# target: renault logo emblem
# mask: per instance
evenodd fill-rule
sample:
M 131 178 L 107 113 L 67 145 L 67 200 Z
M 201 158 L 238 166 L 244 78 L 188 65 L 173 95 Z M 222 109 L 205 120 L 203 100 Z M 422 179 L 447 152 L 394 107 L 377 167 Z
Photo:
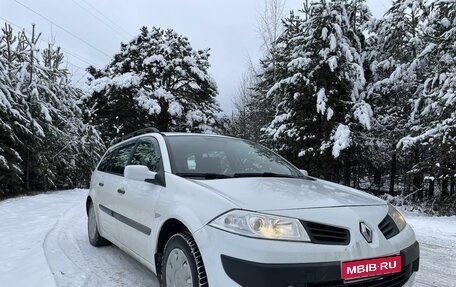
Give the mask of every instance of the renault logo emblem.
M 361 233 L 368 243 L 372 243 L 373 236 L 373 232 L 371 228 L 366 224 L 363 222 L 361 222 L 360 225 L 360 231 Z

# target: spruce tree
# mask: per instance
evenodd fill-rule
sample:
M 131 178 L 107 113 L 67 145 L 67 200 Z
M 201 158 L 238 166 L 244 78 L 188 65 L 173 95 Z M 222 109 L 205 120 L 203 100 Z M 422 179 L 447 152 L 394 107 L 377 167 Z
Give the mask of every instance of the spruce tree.
M 428 13 L 423 21 L 422 36 L 426 44 L 418 53 L 409 70 L 414 71 L 418 70 L 420 75 L 420 82 L 415 91 L 413 109 L 410 122 L 413 127 L 401 141 L 402 147 L 415 149 L 419 148 L 424 150 L 417 167 L 431 179 L 428 183 L 430 191 L 436 189 L 434 179 L 438 179 L 439 188 L 442 195 L 447 196 L 455 189 L 456 169 L 456 44 L 456 3 L 445 1 L 434 1 L 428 5 Z M 435 196 L 434 192 L 429 192 L 430 198 Z
M 405 162 L 407 158 L 416 158 L 420 152 L 419 150 L 403 152 L 397 149 L 398 143 L 408 132 L 413 125 L 409 119 L 413 107 L 411 100 L 414 96 L 417 86 L 421 83 L 420 69 L 413 68 L 418 54 L 425 44 L 421 33 L 423 20 L 426 11 L 421 0 L 406 1 L 402 0 L 396 0 L 382 19 L 378 21 L 374 20 L 370 30 L 369 45 L 366 55 L 370 64 L 370 72 L 372 76 L 368 88 L 368 93 L 374 108 L 375 115 L 369 137 L 371 141 L 368 151 L 368 156 L 371 160 L 375 175 L 375 183 L 379 188 L 384 184 L 381 178 L 382 174 L 387 174 L 389 179 L 389 193 L 393 195 L 396 191 L 397 179 L 400 172 L 400 162 Z M 412 166 L 420 160 L 413 159 Z M 416 178 L 416 183 L 420 180 Z
M 274 139 L 282 143 L 281 149 L 286 149 L 303 158 L 306 165 L 311 166 L 313 162 L 320 162 L 328 167 L 314 167 L 319 170 L 324 170 L 327 178 L 335 178 L 340 176 L 335 174 L 338 164 L 331 159 L 336 159 L 340 162 L 350 157 L 349 148 L 356 146 L 363 131 L 370 129 L 372 112 L 370 105 L 366 102 L 364 66 L 362 54 L 364 46 L 363 25 L 358 24 L 371 16 L 365 6 L 356 12 L 353 7 L 361 1 L 321 1 L 311 3 L 309 18 L 299 26 L 299 32 L 295 33 L 283 44 L 285 53 L 282 73 L 276 84 L 268 91 L 268 95 L 276 99 L 277 107 L 276 116 L 267 129 L 268 134 Z
M 21 31 L 15 36 L 10 26 L 5 26 L 0 35 L 0 171 L 0 190 L 12 192 L 53 189 L 59 187 L 69 187 L 88 182 L 86 177 L 81 177 L 81 173 L 87 176 L 89 170 L 95 165 L 94 161 L 100 157 L 103 147 L 98 133 L 91 124 L 82 122 L 82 113 L 77 104 L 82 93 L 71 85 L 69 72 L 64 66 L 64 58 L 60 48 L 50 45 L 42 51 L 38 44 L 40 36 L 33 26 L 31 34 Z
M 21 166 L 22 160 L 17 150 L 20 140 L 16 133 L 14 123 L 21 121 L 21 116 L 15 108 L 16 100 L 14 92 L 12 89 L 12 81 L 10 75 L 10 70 L 12 62 L 12 47 L 17 39 L 13 35 L 11 27 L 5 25 L 0 36 L 0 195 L 5 195 L 13 192 L 17 186 L 20 186 L 22 182 L 22 170 Z

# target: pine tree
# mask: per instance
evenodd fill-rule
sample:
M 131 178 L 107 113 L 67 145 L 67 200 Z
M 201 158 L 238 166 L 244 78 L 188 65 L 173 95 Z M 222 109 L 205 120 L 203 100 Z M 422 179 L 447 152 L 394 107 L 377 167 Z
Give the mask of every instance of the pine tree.
M 91 118 L 96 125 L 100 127 L 103 135 L 109 141 L 113 140 L 126 133 L 149 126 L 154 126 L 163 131 L 180 131 L 209 132 L 214 131 L 217 125 L 217 114 L 220 110 L 215 98 L 217 94 L 217 88 L 215 82 L 208 74 L 209 62 L 209 50 L 194 50 L 187 39 L 170 29 L 164 30 L 157 28 L 148 29 L 145 27 L 141 29 L 140 35 L 127 44 L 121 44 L 121 52 L 115 55 L 111 63 L 103 70 L 89 68 L 92 77 L 90 81 L 90 96 L 85 99 L 85 104 L 91 112 Z

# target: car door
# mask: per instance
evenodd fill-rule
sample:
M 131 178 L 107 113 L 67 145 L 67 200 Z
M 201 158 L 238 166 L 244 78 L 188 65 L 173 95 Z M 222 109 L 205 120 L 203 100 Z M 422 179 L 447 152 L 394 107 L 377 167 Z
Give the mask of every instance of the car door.
M 108 184 L 110 180 L 109 170 L 111 165 L 111 159 L 115 151 L 111 150 L 112 151 L 108 151 L 99 165 L 93 179 L 92 183 L 96 192 L 97 204 L 96 208 L 100 211 L 98 212 L 99 218 L 99 224 L 103 234 L 108 234 L 112 237 L 115 233 L 116 225 L 117 224 L 114 218 L 109 214 L 103 211 L 103 207 L 111 208 L 112 209 L 115 203 L 114 196 L 110 191 Z
M 107 155 L 108 159 L 105 166 L 101 164 L 99 165 L 102 169 L 98 182 L 93 183 L 98 185 L 99 189 L 97 195 L 100 220 L 100 225 L 102 229 L 102 233 L 107 233 L 111 237 L 119 241 L 122 228 L 121 223 L 119 220 L 118 202 L 122 194 L 124 183 L 123 171 L 129 160 L 135 144 L 134 142 L 130 142 L 115 148 L 111 153 Z
M 151 237 L 152 231 L 154 229 L 155 215 L 154 209 L 160 192 L 163 188 L 162 186 L 144 181 L 127 180 L 124 187 L 125 192 L 119 201 L 119 212 L 126 217 L 125 224 L 123 225 L 122 242 L 125 246 L 138 255 L 152 263 L 154 253 L 152 251 L 155 244 Z M 150 171 L 159 172 L 163 172 L 163 168 L 158 141 L 152 137 L 146 137 L 138 140 L 130 162 L 131 165 L 140 165 L 147 166 Z

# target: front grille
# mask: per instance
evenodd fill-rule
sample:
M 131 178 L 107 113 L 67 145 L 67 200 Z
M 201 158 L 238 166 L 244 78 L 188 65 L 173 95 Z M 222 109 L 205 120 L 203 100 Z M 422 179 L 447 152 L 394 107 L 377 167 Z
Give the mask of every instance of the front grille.
M 386 239 L 389 239 L 393 237 L 399 233 L 399 230 L 397 226 L 393 220 L 389 215 L 387 215 L 378 226 L 381 232 L 382 232 Z
M 348 282 L 344 283 L 343 281 L 338 281 L 319 283 L 308 283 L 306 287 L 399 287 L 403 286 L 407 282 L 410 277 L 412 273 L 411 266 L 406 266 L 402 272 L 390 275 L 383 276 L 375 279 L 358 282 L 351 282 L 353 283 Z
M 312 242 L 317 244 L 334 245 L 348 245 L 350 242 L 350 233 L 347 229 L 326 225 L 317 223 L 301 221 L 307 232 Z

